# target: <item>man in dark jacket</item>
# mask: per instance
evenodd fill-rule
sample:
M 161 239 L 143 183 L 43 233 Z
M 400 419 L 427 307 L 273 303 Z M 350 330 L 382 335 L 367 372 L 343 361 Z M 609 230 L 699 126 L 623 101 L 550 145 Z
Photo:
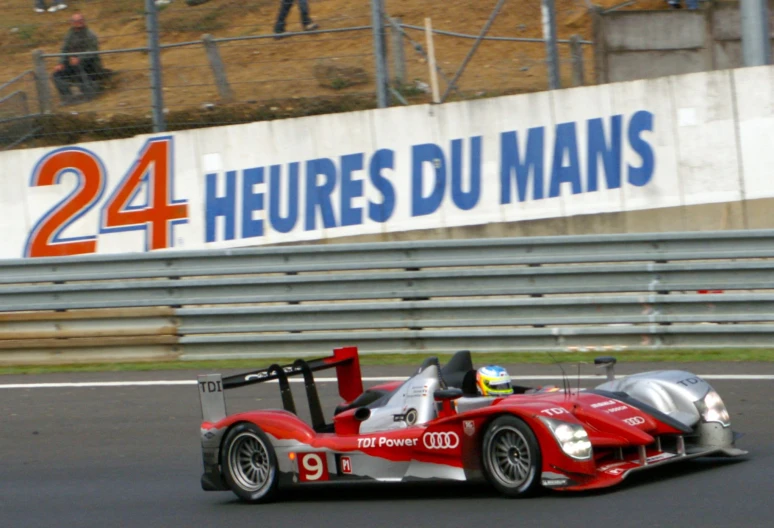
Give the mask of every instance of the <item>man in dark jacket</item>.
M 78 85 L 85 97 L 89 99 L 101 90 L 100 84 L 111 72 L 103 67 L 99 53 L 89 53 L 84 55 L 70 56 L 63 56 L 60 63 L 56 65 L 53 77 L 53 81 L 64 103 L 72 102 L 73 98 L 70 90 L 73 85 Z M 72 26 L 65 38 L 61 53 L 95 52 L 99 50 L 98 37 L 87 27 L 83 14 L 77 13 L 71 17 Z

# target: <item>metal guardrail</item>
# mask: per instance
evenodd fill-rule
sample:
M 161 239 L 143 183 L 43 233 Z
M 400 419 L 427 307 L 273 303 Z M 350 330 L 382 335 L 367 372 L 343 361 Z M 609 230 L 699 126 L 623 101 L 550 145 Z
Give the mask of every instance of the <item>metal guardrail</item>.
M 774 230 L 460 240 L 269 247 L 205 251 L 170 251 L 138 254 L 0 261 L 0 363 L 169 358 L 187 359 L 314 355 L 336 346 L 357 345 L 363 353 L 442 353 L 468 348 L 476 352 L 605 349 L 768 347 L 774 336 Z

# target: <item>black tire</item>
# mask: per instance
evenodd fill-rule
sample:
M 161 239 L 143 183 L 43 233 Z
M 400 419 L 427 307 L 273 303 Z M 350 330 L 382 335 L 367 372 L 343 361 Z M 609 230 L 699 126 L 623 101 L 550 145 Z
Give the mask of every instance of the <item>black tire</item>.
M 272 501 L 276 495 L 278 479 L 278 470 L 276 454 L 266 434 L 257 425 L 250 423 L 240 423 L 232 428 L 226 436 L 224 440 L 221 452 L 221 464 L 224 478 L 229 487 L 241 500 L 251 503 L 263 503 Z
M 482 458 L 484 473 L 488 481 L 501 493 L 510 497 L 523 497 L 532 495 L 540 489 L 542 460 L 538 442 L 532 430 L 523 420 L 511 415 L 503 415 L 493 420 L 487 428 L 482 441 Z

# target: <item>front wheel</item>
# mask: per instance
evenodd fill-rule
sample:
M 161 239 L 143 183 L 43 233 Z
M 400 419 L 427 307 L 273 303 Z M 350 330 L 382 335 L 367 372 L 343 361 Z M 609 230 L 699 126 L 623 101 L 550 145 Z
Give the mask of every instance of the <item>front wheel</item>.
M 232 491 L 243 501 L 253 503 L 268 502 L 273 499 L 276 492 L 278 478 L 277 461 L 274 449 L 265 433 L 257 426 L 251 423 L 241 423 L 232 428 L 225 438 L 222 451 L 222 462 L 224 479 Z
M 533 432 L 523 420 L 510 415 L 504 415 L 493 420 L 486 430 L 482 443 L 482 452 L 484 472 L 487 479 L 500 493 L 512 497 L 521 497 L 533 494 L 540 486 L 541 454 L 537 440 Z

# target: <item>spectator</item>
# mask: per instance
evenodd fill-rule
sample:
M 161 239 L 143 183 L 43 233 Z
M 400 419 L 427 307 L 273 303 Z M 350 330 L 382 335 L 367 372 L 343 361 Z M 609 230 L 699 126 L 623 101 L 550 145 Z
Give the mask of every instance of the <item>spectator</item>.
M 52 13 L 58 10 L 62 10 L 67 8 L 67 4 L 62 1 L 57 2 L 54 0 L 49 8 L 46 8 L 46 0 L 35 0 L 35 11 L 39 13 L 43 13 L 47 11 Z
M 316 29 L 320 27 L 310 19 L 309 11 L 308 0 L 281 0 L 280 10 L 275 25 L 274 30 L 276 37 L 274 38 L 280 38 L 280 35 L 285 32 L 285 25 L 287 17 L 295 1 L 297 1 L 300 12 L 302 26 L 304 30 L 309 31 Z
M 73 85 L 77 85 L 86 99 L 90 99 L 102 89 L 101 84 L 113 72 L 103 67 L 99 54 L 95 53 L 88 54 L 68 57 L 63 55 L 60 63 L 56 65 L 53 77 L 53 81 L 64 104 L 75 102 L 70 90 Z M 97 52 L 99 48 L 97 36 L 88 28 L 82 14 L 76 13 L 71 18 L 72 26 L 65 38 L 61 53 Z

